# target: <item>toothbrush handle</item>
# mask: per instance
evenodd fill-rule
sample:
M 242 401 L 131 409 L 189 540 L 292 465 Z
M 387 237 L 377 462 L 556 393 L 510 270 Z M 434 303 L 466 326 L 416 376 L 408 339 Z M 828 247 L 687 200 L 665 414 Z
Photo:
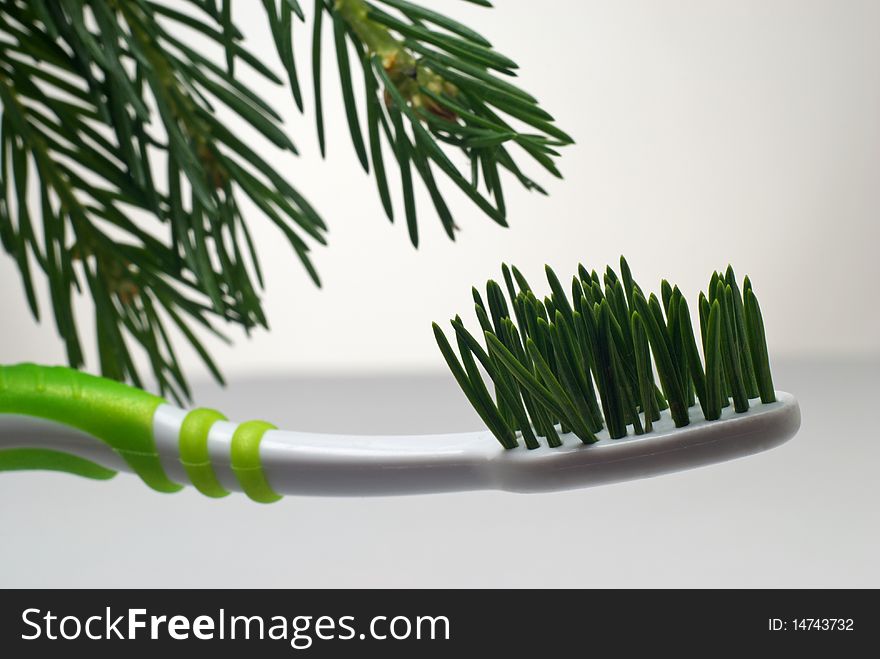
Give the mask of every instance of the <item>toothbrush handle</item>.
M 728 408 L 719 422 L 698 422 L 677 429 L 665 411 L 652 433 L 613 441 L 606 435 L 587 448 L 571 434 L 564 437 L 562 447 L 507 451 L 491 440 L 490 431 L 422 436 L 349 436 L 282 431 L 263 421 L 231 422 L 213 409 L 181 410 L 143 391 L 65 368 L 22 365 L 0 368 L 0 471 L 22 469 L 55 469 L 93 478 L 108 478 L 120 470 L 136 472 L 150 487 L 163 492 L 177 492 L 185 482 L 211 498 L 239 490 L 256 502 L 270 503 L 287 494 L 363 496 L 496 489 L 523 492 L 545 492 L 604 484 L 656 475 L 748 455 L 777 446 L 793 436 L 801 423 L 797 400 L 788 393 L 775 391 L 776 402 L 753 407 L 741 415 Z
M 11 448 L 9 449 L 0 449 L 0 472 L 7 471 L 31 471 L 35 470 L 64 472 L 96 480 L 107 480 L 114 477 L 117 472 L 97 463 L 75 455 L 50 449 L 36 448 Z
M 118 469 L 135 472 L 147 485 L 160 492 L 178 492 L 187 481 L 208 497 L 222 497 L 229 493 L 217 479 L 207 445 L 209 432 L 225 416 L 213 410 L 201 409 L 186 411 L 169 405 L 162 399 L 139 389 L 67 368 L 21 364 L 13 366 L 0 366 L 0 434 L 0 471 L 50 469 L 98 479 L 111 478 Z M 255 501 L 269 504 L 281 498 L 269 485 L 263 470 L 260 447 L 264 434 L 276 427 L 262 421 L 249 421 L 235 425 L 229 441 L 229 466 L 236 480 L 236 487 Z
M 147 485 L 160 492 L 176 492 L 182 487 L 168 479 L 160 462 L 154 439 L 152 426 L 155 410 L 164 403 L 163 399 L 143 391 L 117 382 L 83 373 L 66 367 L 50 367 L 31 364 L 20 364 L 11 366 L 0 366 L 0 415 L 20 415 L 39 418 L 68 426 L 89 434 L 112 448 Z M 79 457 L 52 450 L 23 447 L 0 451 L 0 470 L 37 469 L 53 469 L 92 478 L 110 478 L 114 472 Z

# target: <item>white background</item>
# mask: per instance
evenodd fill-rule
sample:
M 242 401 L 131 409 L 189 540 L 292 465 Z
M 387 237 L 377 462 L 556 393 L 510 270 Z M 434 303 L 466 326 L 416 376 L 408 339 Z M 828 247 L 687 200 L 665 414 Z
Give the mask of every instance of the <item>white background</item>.
M 880 3 L 870 0 L 615 1 L 611 2 L 507 0 L 490 11 L 456 0 L 429 3 L 471 24 L 521 64 L 521 85 L 535 94 L 578 143 L 562 151 L 563 182 L 542 178 L 552 194 L 547 199 L 507 184 L 510 230 L 496 226 L 453 189 L 449 196 L 461 232 L 455 245 L 446 239 L 425 195 L 420 196 L 422 244 L 417 252 L 409 244 L 402 218 L 392 227 L 383 216 L 373 180 L 358 169 L 342 111 L 335 60 L 326 57 L 324 83 L 329 155 L 320 161 L 313 122 L 309 59 L 310 28 L 298 24 L 295 35 L 308 114 L 298 115 L 286 90 L 253 82 L 282 111 L 302 157 L 280 157 L 268 146 L 264 154 L 307 195 L 330 225 L 329 246 L 313 252 L 325 286 L 316 289 L 270 223 L 254 212 L 251 222 L 269 279 L 265 299 L 271 328 L 248 340 L 233 330 L 234 347 L 211 344 L 220 364 L 231 377 L 271 371 L 304 373 L 442 370 L 429 325 L 460 313 L 473 324 L 470 286 L 498 276 L 501 261 L 516 263 L 539 290 L 545 262 L 568 276 L 580 261 L 597 269 L 625 254 L 644 288 L 657 291 L 661 276 L 679 284 L 692 303 L 713 269 L 733 263 L 739 275 L 751 274 L 765 312 L 772 355 L 880 354 L 880 315 L 874 302 L 880 267 L 876 254 L 880 228 Z M 0 362 L 62 362 L 63 353 L 50 322 L 37 327 L 29 316 L 13 261 L 0 254 L 0 305 L 4 309 Z M 238 2 L 236 18 L 256 54 L 279 70 L 262 8 Z M 204 374 L 194 353 L 183 352 L 191 374 Z M 83 335 L 90 338 L 91 310 L 81 305 Z M 332 53 L 329 30 L 324 53 Z

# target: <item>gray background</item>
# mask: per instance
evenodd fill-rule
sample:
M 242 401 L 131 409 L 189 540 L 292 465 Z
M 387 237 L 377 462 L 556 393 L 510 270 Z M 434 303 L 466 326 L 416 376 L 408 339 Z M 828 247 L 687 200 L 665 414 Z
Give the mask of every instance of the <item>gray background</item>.
M 573 587 L 724 586 L 731 587 L 880 586 L 878 502 L 880 498 L 880 443 L 875 423 L 880 361 L 796 361 L 776 364 L 777 386 L 799 394 L 804 423 L 797 437 L 771 452 L 683 473 L 592 489 L 540 496 L 485 492 L 412 497 L 360 499 L 288 498 L 269 506 L 253 504 L 240 494 L 212 501 L 189 489 L 174 495 L 155 494 L 133 476 L 121 475 L 109 482 L 92 482 L 65 475 L 21 473 L 0 477 L 0 584 L 7 586 L 119 586 L 405 587 L 420 586 Z M 241 419 L 264 416 L 289 427 L 324 431 L 387 432 L 449 431 L 479 428 L 479 423 L 448 377 L 425 377 L 239 381 L 226 391 L 203 387 L 202 399 Z

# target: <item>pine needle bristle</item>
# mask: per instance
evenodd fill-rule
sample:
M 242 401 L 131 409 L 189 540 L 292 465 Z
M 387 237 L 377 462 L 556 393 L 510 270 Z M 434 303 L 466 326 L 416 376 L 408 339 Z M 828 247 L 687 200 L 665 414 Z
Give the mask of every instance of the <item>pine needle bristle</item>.
M 545 267 L 550 293 L 541 302 L 517 268 L 502 265 L 504 288 L 494 281 L 486 282 L 486 305 L 480 292 L 474 287 L 473 297 L 485 344 L 468 331 L 459 317 L 451 321 L 461 360 L 435 322 L 434 335 L 451 371 L 472 405 L 504 448 L 516 448 L 521 437 L 527 449 L 541 447 L 540 437 L 551 448 L 563 445 L 560 434 L 573 433 L 586 445 L 598 441 L 597 433 L 604 429 L 612 439 L 652 432 L 665 409 L 677 427 L 685 427 L 693 419 L 717 420 L 732 401 L 736 414 L 748 411 L 750 405 L 775 402 L 763 319 L 752 284 L 746 276 L 740 291 L 732 267 L 712 275 L 708 290 L 698 297 L 699 341 L 686 300 L 678 287 L 663 279 L 659 296 L 645 294 L 633 278 L 625 258 L 620 259 L 621 276 L 608 266 L 602 278 L 580 265 L 568 295 L 553 269 Z M 494 400 L 484 380 L 484 372 L 494 387 Z

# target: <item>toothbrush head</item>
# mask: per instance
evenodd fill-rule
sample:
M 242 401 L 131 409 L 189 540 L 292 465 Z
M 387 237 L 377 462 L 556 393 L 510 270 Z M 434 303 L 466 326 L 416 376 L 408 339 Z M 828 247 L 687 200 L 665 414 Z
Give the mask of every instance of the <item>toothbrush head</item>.
M 520 438 L 527 449 L 563 447 L 563 436 L 571 433 L 585 444 L 596 443 L 603 428 L 609 439 L 651 433 L 665 409 L 677 429 L 688 425 L 692 419 L 720 420 L 724 409 L 732 405 L 735 414 L 745 413 L 752 406 L 776 402 L 761 311 L 749 277 L 739 286 L 732 266 L 712 274 L 707 292 L 698 297 L 699 335 L 681 290 L 663 279 L 659 295 L 646 295 L 633 278 L 627 261 L 620 257 L 620 276 L 609 265 L 601 275 L 580 265 L 567 293 L 553 269 L 545 267 L 550 294 L 540 300 L 517 267 L 501 266 L 505 290 L 492 279 L 486 285 L 486 303 L 478 289 L 473 289 L 476 316 L 485 342 L 481 343 L 456 316 L 451 322 L 458 355 L 436 322 L 433 327 L 438 346 L 461 389 L 499 443 L 508 450 L 520 446 Z M 488 389 L 483 372 L 494 386 L 494 397 Z

